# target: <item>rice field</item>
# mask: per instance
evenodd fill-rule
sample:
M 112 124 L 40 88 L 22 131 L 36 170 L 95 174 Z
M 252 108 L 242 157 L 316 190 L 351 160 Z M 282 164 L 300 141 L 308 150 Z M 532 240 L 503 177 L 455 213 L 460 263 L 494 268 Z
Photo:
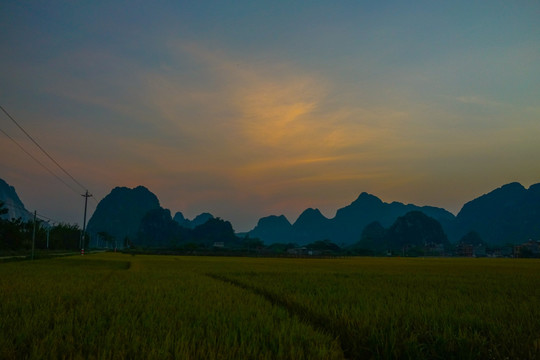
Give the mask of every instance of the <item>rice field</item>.
M 0 359 L 174 359 L 501 359 L 540 359 L 540 260 L 519 259 L 344 258 L 338 259 L 283 259 L 125 255 L 114 253 L 99 254 L 0 264 Z

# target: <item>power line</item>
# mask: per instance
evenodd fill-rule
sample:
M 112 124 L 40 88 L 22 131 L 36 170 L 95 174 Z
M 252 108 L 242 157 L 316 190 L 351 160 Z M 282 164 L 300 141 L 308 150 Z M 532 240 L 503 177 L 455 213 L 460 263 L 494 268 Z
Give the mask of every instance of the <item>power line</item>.
M 25 208 L 15 204 L 9 203 L 4 202 L 4 206 L 13 209 L 17 209 L 21 210 L 25 212 L 31 217 L 35 214 L 31 212 L 26 209 Z M 49 217 L 36 212 L 37 217 L 38 217 L 44 220 L 53 222 L 54 223 L 60 223 L 62 222 L 55 219 Z
M 36 140 L 34 140 L 10 114 L 0 105 L 0 108 L 13 122 L 42 152 L 70 178 L 78 185 L 84 190 L 88 189 L 84 186 L 78 181 L 68 172 L 50 155 L 38 144 Z
M 85 191 L 86 196 L 85 207 L 85 220 L 86 218 L 86 213 L 88 194 L 88 189 L 78 181 L 65 169 L 41 146 L 37 142 L 28 132 L 24 130 L 22 126 L 6 111 L 4 107 L 0 105 L 0 108 L 6 115 L 38 148 L 65 174 L 75 183 L 81 188 Z M 74 192 L 80 196 L 80 193 L 46 166 L 30 153 L 21 145 L 10 136 L 4 131 L 0 129 L 1 132 L 11 140 L 22 150 L 40 165 L 60 181 Z M 92 200 L 98 205 L 97 200 L 92 196 Z M 46 219 L 53 220 L 44 216 L 42 216 Z
M 60 224 L 61 222 L 59 221 L 46 216 L 39 213 L 37 213 L 37 216 L 48 222 L 50 221 L 51 222 L 54 224 Z
M 66 182 L 50 169 L 35 157 L 29 152 L 20 144 L 3 130 L 1 128 L 0 131 L 1 132 L 12 141 L 24 152 L 40 165 L 47 171 L 52 175 L 77 194 L 79 195 L 79 192 Z

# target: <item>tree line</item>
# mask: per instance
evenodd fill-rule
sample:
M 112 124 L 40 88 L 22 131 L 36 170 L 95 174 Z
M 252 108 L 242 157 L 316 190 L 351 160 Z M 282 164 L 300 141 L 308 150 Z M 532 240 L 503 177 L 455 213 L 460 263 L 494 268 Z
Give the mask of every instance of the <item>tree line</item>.
M 9 212 L 4 202 L 0 200 L 0 251 L 4 251 L 31 250 L 34 237 L 34 249 L 64 250 L 78 250 L 81 245 L 81 230 L 77 224 L 60 223 L 52 225 L 40 219 L 32 220 L 24 221 L 20 218 L 5 219 L 1 218 Z M 85 237 L 85 246 L 88 242 L 88 237 Z M 34 234 L 34 226 L 35 228 L 35 237 Z

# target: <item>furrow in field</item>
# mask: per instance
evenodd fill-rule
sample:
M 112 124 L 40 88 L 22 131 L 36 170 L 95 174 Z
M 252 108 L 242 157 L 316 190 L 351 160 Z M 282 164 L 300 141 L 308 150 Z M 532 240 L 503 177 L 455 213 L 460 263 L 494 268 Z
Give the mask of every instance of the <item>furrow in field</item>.
M 248 284 L 242 282 L 225 276 L 220 274 L 210 273 L 205 273 L 209 277 L 227 283 L 251 292 L 264 298 L 273 304 L 284 308 L 291 316 L 295 316 L 308 325 L 319 331 L 330 335 L 338 340 L 344 355 L 348 359 L 360 359 L 371 358 L 373 355 L 369 349 L 358 349 L 358 344 L 354 344 L 354 338 L 347 330 L 346 324 L 342 324 L 339 319 L 331 318 L 315 312 L 299 303 L 284 298 L 279 295 L 265 289 Z

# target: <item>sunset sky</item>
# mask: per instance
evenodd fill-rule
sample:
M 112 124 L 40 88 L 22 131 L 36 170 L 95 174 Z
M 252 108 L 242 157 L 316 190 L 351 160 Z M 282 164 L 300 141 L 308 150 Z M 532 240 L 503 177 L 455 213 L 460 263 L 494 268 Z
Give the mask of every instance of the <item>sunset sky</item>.
M 236 231 L 251 230 L 261 216 L 285 214 L 292 223 L 307 207 L 319 208 L 329 219 L 364 191 L 386 200 L 443 207 L 456 214 L 465 202 L 515 180 L 527 187 L 540 181 L 540 1 L 462 1 L 156 1 L 1 1 L 0 11 L 0 103 L 43 147 L 99 201 L 117 186 L 145 186 L 159 197 L 162 206 L 191 218 L 205 210 L 232 223 Z M 0 177 L 15 187 L 26 207 L 57 220 L 82 224 L 84 199 L 77 194 L 84 191 L 43 156 L 5 114 L 0 112 L 0 127 L 73 187 L 65 186 L 0 132 Z M 90 201 L 89 216 L 97 204 Z

